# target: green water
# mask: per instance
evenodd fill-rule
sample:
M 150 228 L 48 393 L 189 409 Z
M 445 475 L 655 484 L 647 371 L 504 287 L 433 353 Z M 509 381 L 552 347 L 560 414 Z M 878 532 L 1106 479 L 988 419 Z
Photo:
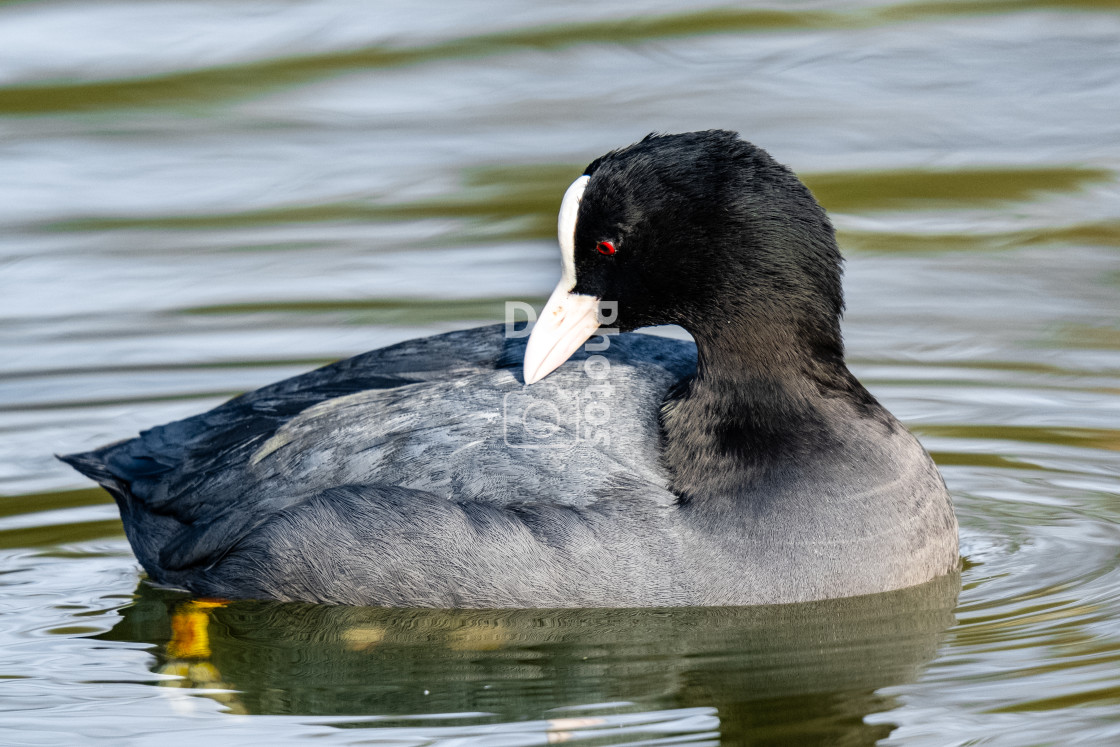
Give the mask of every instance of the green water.
M 1115 2 L 806 2 L 713 6 L 618 3 L 99 2 L 0 2 L 0 744 L 252 744 L 519 745 L 542 744 L 1120 744 L 1120 81 L 1120 5 Z M 964 572 L 925 587 L 874 597 L 771 609 L 437 612 L 345 609 L 247 602 L 213 606 L 144 585 L 111 501 L 51 456 L 103 444 L 322 363 L 415 336 L 501 320 L 505 299 L 541 303 L 559 274 L 554 215 L 564 188 L 592 158 L 653 131 L 734 128 L 798 171 L 830 212 L 847 256 L 845 333 L 853 370 L 925 443 L 944 473 L 960 517 Z

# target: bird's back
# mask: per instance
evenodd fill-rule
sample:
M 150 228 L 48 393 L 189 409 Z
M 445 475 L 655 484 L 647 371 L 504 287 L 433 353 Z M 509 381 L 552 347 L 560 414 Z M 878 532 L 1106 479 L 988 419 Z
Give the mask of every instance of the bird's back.
M 229 552 L 278 515 L 321 504 L 323 492 L 340 488 L 392 495 L 386 500 L 403 501 L 412 492 L 463 504 L 582 507 L 637 492 L 648 502 L 665 507 L 673 502 L 658 460 L 657 412 L 666 390 L 694 368 L 694 347 L 689 343 L 633 333 L 609 337 L 603 356 L 586 351 L 547 382 L 525 389 L 517 376 L 525 341 L 506 338 L 502 324 L 404 342 L 351 358 L 243 395 L 201 415 L 150 429 L 136 438 L 62 459 L 106 487 L 118 502 L 126 532 L 139 560 L 155 581 L 190 588 L 200 571 L 216 567 Z M 327 555 L 343 553 L 341 546 L 305 550 Z M 354 523 L 379 520 L 374 513 L 351 515 Z

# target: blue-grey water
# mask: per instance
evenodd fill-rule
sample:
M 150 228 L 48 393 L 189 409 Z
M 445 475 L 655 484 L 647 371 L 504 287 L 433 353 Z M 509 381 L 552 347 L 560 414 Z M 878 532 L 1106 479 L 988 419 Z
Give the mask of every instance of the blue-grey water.
M 0 1 L 0 744 L 287 744 L 469 745 L 608 744 L 1120 744 L 1120 3 L 1108 0 L 758 3 L 715 5 L 656 2 L 478 2 Z M 961 522 L 963 573 L 921 588 L 860 599 L 761 609 L 423 612 L 197 600 L 145 585 L 109 498 L 53 459 L 213 406 L 228 396 L 351 354 L 421 335 L 501 320 L 504 300 L 542 302 L 559 274 L 554 215 L 564 188 L 591 159 L 646 132 L 733 128 L 799 172 L 831 213 L 848 260 L 846 334 L 853 370 L 926 444 L 947 478 Z

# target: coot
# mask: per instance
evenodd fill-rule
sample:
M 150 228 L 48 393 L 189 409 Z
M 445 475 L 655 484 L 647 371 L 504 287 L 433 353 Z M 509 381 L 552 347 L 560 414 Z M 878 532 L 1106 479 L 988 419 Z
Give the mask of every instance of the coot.
M 942 479 L 924 448 L 848 372 L 841 339 L 841 259 L 827 215 L 792 172 L 731 131 L 654 135 L 594 160 L 563 196 L 558 222 L 563 274 L 527 343 L 497 325 L 414 340 L 351 358 L 236 398 L 206 413 L 152 429 L 131 440 L 61 458 L 108 489 L 119 506 L 127 537 L 151 581 L 208 596 L 415 607 L 572 607 L 769 604 L 866 594 L 915 585 L 957 568 L 957 523 Z M 628 332 L 662 323 L 681 325 L 695 344 Z

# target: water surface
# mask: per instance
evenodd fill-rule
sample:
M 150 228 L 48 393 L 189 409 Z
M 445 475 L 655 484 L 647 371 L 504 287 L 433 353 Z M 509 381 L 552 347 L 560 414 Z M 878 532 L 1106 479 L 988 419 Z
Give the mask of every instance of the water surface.
M 149 742 L 247 744 L 318 741 L 404 745 L 643 744 L 1048 744 L 1120 742 L 1120 102 L 1120 9 L 1115 2 L 806 2 L 684 8 L 672 3 L 380 3 L 38 2 L 0 2 L 0 569 L 0 742 L 18 744 Z M 96 446 L 328 361 L 411 337 L 500 320 L 505 299 L 541 303 L 558 276 L 554 214 L 564 188 L 593 157 L 648 133 L 713 127 L 736 129 L 800 173 L 831 213 L 848 260 L 846 333 L 853 370 L 926 444 L 944 473 L 960 517 L 964 572 L 921 588 L 860 599 L 761 609 L 453 612 L 362 610 L 250 602 L 216 604 L 145 586 L 109 499 L 51 457 Z

